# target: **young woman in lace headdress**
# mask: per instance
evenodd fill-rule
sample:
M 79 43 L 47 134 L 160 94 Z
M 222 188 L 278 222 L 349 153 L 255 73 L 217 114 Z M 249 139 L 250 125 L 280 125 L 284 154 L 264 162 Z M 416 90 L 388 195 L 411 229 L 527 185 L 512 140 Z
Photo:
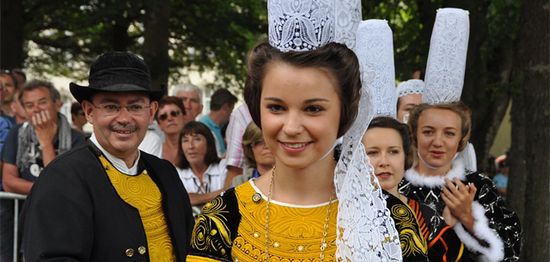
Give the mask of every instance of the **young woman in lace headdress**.
M 517 216 L 514 212 L 507 208 L 504 201 L 500 196 L 491 179 L 481 172 L 466 170 L 463 159 L 455 156 L 466 147 L 471 131 L 471 122 L 470 111 L 461 101 L 452 103 L 422 104 L 412 110 L 409 121 L 413 144 L 417 149 L 418 161 L 417 165 L 406 171 L 404 185 L 401 190 L 406 196 L 423 202 L 432 208 L 436 215 L 427 221 L 430 232 L 429 241 L 439 238 L 449 224 L 466 248 L 457 253 L 458 258 L 463 260 L 506 261 L 515 261 L 519 259 L 521 240 L 520 224 Z M 458 248 L 452 245 L 447 245 L 450 250 Z M 449 258 L 445 253 L 440 255 Z
M 254 121 L 261 129 L 266 143 L 275 158 L 275 167 L 268 173 L 228 191 L 205 206 L 195 225 L 188 261 L 202 260 L 237 261 L 295 260 L 304 261 L 334 261 L 336 249 L 336 221 L 338 206 L 333 179 L 336 162 L 332 155 L 337 137 L 342 136 L 351 125 L 357 115 L 360 87 L 359 68 L 357 59 L 353 52 L 342 44 L 330 43 L 312 51 L 292 52 L 282 52 L 264 42 L 253 49 L 248 62 L 249 73 L 245 86 L 245 99 Z

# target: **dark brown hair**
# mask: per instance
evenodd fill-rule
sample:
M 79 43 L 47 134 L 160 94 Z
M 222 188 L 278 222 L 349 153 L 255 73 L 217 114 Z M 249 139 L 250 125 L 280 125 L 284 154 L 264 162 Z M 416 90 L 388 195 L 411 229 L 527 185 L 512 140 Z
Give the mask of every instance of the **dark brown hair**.
M 214 138 L 209 128 L 204 124 L 200 122 L 196 121 L 191 121 L 184 126 L 181 133 L 179 138 L 178 157 L 178 162 L 176 166 L 180 168 L 185 169 L 190 168 L 190 163 L 186 158 L 183 152 L 182 147 L 183 137 L 187 135 L 193 135 L 195 134 L 204 136 L 206 140 L 206 145 L 207 147 L 206 154 L 203 161 L 208 166 L 214 163 L 220 163 L 220 158 L 218 157 Z
M 158 119 L 158 114 L 161 108 L 162 108 L 167 105 L 172 104 L 177 106 L 180 110 L 183 115 L 187 114 L 186 113 L 184 105 L 182 99 L 178 97 L 174 96 L 163 96 L 159 101 L 158 109 L 155 114 L 155 119 L 159 120 Z
M 330 43 L 311 51 L 304 51 L 298 52 L 294 51 L 282 52 L 265 42 L 253 48 L 248 57 L 248 74 L 245 84 L 244 97 L 252 117 L 257 126 L 261 128 L 260 107 L 262 88 L 262 83 L 265 76 L 269 64 L 278 62 L 288 64 L 296 67 L 303 68 L 311 67 L 325 69 L 333 76 L 337 83 L 337 90 L 341 103 L 340 124 L 339 122 L 338 136 L 342 136 L 351 126 L 357 115 L 361 86 L 359 67 L 358 61 L 353 51 L 342 44 L 334 43 Z
M 432 105 L 424 103 L 417 106 L 412 109 L 410 113 L 408 123 L 412 136 L 412 142 L 415 147 L 417 147 L 417 139 L 416 135 L 418 128 L 418 122 L 419 118 L 423 111 L 430 109 L 438 109 L 449 110 L 455 113 L 460 117 L 461 121 L 461 139 L 458 146 L 458 152 L 462 151 L 465 148 L 470 137 L 471 129 L 471 111 L 463 102 L 459 101 L 457 102 L 436 104 Z
M 411 140 L 408 126 L 391 117 L 375 117 L 370 123 L 367 130 L 373 128 L 387 128 L 392 129 L 398 132 L 402 140 L 402 144 L 405 155 L 405 162 L 404 169 L 407 170 L 412 166 L 414 159 L 413 151 L 411 145 Z

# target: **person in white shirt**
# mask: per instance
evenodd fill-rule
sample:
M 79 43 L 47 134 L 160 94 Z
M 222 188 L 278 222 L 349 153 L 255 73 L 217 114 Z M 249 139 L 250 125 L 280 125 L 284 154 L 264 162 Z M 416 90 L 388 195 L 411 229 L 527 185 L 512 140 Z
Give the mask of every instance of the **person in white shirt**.
M 224 184 L 226 176 L 226 169 L 225 162 L 220 160 L 217 154 L 214 137 L 207 126 L 200 122 L 192 121 L 185 125 L 180 135 L 179 163 L 177 163 L 178 171 L 181 180 L 188 192 L 191 204 L 196 209 L 217 196 L 224 190 Z

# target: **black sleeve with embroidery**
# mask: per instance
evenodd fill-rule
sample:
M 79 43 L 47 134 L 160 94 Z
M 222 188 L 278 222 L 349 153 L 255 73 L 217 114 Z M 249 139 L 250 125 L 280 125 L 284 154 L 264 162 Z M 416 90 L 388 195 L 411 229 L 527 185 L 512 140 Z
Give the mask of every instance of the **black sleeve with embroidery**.
M 413 210 L 396 197 L 386 191 L 382 190 L 386 197 L 386 203 L 397 230 L 399 232 L 400 244 L 402 249 L 403 261 L 428 261 L 427 252 L 428 245 L 422 233 L 422 229 L 426 227 L 424 221 L 419 221 Z
M 515 261 L 519 260 L 521 245 L 521 229 L 519 219 L 516 213 L 507 207 L 504 200 L 499 194 L 492 180 L 484 174 L 476 172 L 467 175 L 467 180 L 474 183 L 477 188 L 476 199 L 485 208 L 485 215 L 489 221 L 489 227 L 495 230 L 503 242 L 505 254 L 504 257 L 504 261 Z
M 238 208 L 237 200 L 234 189 L 234 187 L 209 202 L 203 206 L 201 213 L 196 220 L 191 240 L 191 247 L 189 255 L 207 258 L 222 261 L 232 261 L 231 254 L 232 243 L 236 236 L 241 217 Z

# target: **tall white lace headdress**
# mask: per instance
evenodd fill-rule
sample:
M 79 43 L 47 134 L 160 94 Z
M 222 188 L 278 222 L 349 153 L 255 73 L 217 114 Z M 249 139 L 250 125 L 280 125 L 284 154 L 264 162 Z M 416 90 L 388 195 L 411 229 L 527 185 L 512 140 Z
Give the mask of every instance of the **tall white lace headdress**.
M 458 8 L 444 8 L 438 9 L 431 39 L 425 77 L 425 87 L 422 97 L 423 102 L 430 104 L 447 103 L 459 101 L 462 93 L 466 64 L 469 33 L 469 12 Z M 456 156 L 462 159 L 467 170 L 472 171 L 476 171 L 477 167 L 475 150 L 469 142 L 467 147 Z
M 424 89 L 425 84 L 423 80 L 417 79 L 411 79 L 400 83 L 397 88 L 398 98 L 408 95 L 415 94 L 422 94 Z
M 373 116 L 380 115 L 395 116 L 396 98 L 392 32 L 385 20 L 368 20 L 363 22 L 358 26 L 356 46 L 355 50 L 360 64 L 362 87 L 358 116 L 349 131 L 344 135 L 341 158 L 338 163 L 335 177 L 335 181 L 339 202 L 339 210 L 347 210 L 338 214 L 337 258 L 342 258 L 346 261 L 402 261 L 399 238 L 378 181 L 374 174 L 374 169 L 369 161 L 362 143 L 362 138 Z
M 268 0 L 268 32 L 270 45 L 284 52 L 289 51 L 303 51 L 312 50 L 331 42 L 336 42 L 345 44 L 348 48 L 353 49 L 355 45 L 355 33 L 358 25 L 361 20 L 361 0 Z
M 337 164 L 335 179 L 336 191 L 339 202 L 337 226 L 337 251 L 336 256 L 339 261 L 389 261 L 397 252 L 401 256 L 399 242 L 394 242 L 397 234 L 374 174 L 372 166 L 366 160 L 364 149 L 357 150 L 350 145 L 360 143 L 362 135 L 361 130 L 357 136 L 348 136 L 348 146 L 344 148 L 342 160 Z M 355 48 L 357 27 L 361 19 L 361 0 L 268 0 L 269 43 L 282 51 L 303 51 L 312 50 L 330 42 L 337 42 L 345 44 L 350 50 Z M 362 104 L 359 114 L 366 115 L 361 110 L 368 110 L 369 100 L 361 98 Z M 368 122 L 364 119 L 360 119 L 353 126 L 361 126 Z
M 469 33 L 469 15 L 468 11 L 456 8 L 443 8 L 437 10 L 436 18 L 431 38 L 426 70 L 425 77 L 425 88 L 422 97 L 423 102 L 433 104 L 459 101 L 461 96 L 464 80 Z

